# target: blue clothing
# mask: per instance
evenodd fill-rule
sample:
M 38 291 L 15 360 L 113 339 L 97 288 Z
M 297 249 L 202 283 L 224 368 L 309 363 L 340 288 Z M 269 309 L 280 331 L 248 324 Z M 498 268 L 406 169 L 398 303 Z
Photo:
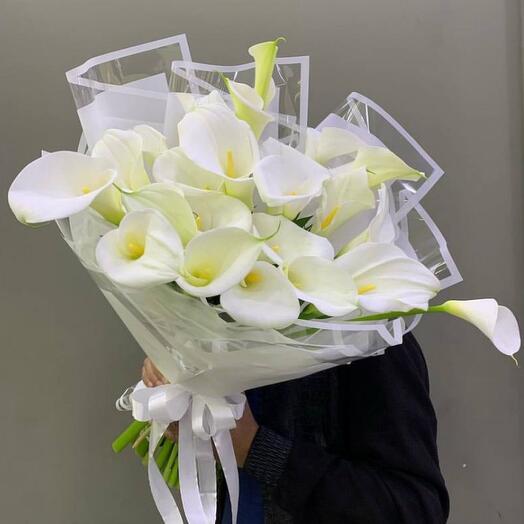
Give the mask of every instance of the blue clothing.
M 240 488 L 237 524 L 264 524 L 264 512 L 262 492 L 260 484 L 254 477 L 247 474 L 241 469 L 239 469 L 239 486 Z M 256 420 L 260 413 L 261 396 L 259 390 L 251 390 L 246 393 L 250 407 Z M 222 517 L 221 524 L 231 524 L 232 522 L 230 501 L 228 496 L 225 502 L 224 512 Z

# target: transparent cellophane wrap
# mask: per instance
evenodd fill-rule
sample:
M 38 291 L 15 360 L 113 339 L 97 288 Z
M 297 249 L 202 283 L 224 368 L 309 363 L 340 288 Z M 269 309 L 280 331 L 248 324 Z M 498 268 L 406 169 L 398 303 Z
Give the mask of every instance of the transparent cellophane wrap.
M 232 321 L 220 309 L 204 300 L 188 296 L 174 286 L 164 285 L 142 290 L 127 289 L 114 284 L 98 269 L 94 254 L 98 239 L 112 227 L 90 209 L 58 223 L 63 236 L 144 351 L 171 382 L 179 384 L 193 392 L 211 396 L 225 396 L 261 386 L 301 377 L 335 366 L 347 364 L 354 360 L 381 354 L 386 348 L 401 343 L 403 334 L 415 327 L 420 317 L 405 318 L 388 321 L 357 323 L 343 317 L 318 320 L 299 320 L 283 330 L 262 329 L 244 326 Z M 179 36 L 94 58 L 68 73 L 84 134 L 78 149 L 86 153 L 107 128 L 127 128 L 146 122 L 165 134 L 169 145 L 176 145 L 176 124 L 183 114 L 180 93 L 202 96 L 216 89 L 229 101 L 222 76 L 252 84 L 255 64 L 226 67 L 192 63 L 185 37 Z M 354 92 L 318 126 L 347 127 L 369 143 L 385 145 L 415 168 L 425 173 L 425 178 L 417 182 L 395 181 L 389 185 L 392 218 L 398 227 L 398 245 L 433 271 L 445 288 L 459 282 L 461 278 L 443 237 L 419 202 L 444 172 L 394 119 L 373 102 Z M 277 93 L 269 110 L 276 119 L 265 131 L 263 138 L 271 136 L 296 147 L 303 148 L 307 118 L 308 86 L 308 60 L 304 57 L 278 58 L 273 76 Z M 363 212 L 339 231 L 335 242 L 348 241 L 366 225 L 374 214 Z

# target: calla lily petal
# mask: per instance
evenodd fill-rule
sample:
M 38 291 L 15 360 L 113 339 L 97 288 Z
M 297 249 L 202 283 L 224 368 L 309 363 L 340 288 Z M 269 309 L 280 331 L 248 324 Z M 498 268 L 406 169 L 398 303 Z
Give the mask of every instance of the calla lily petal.
M 268 123 L 274 120 L 272 116 L 263 110 L 264 106 L 264 100 L 258 94 L 256 90 L 246 84 L 235 82 L 225 78 L 225 82 L 231 97 L 235 111 L 237 117 L 249 124 L 256 138 L 259 139 Z
M 326 238 L 316 235 L 300 227 L 288 219 L 282 216 L 276 216 L 263 213 L 255 213 L 253 216 L 253 222 L 257 232 L 260 236 L 265 238 L 272 237 L 265 243 L 264 252 L 276 264 L 289 263 L 295 258 L 301 256 L 315 256 L 333 260 L 334 254 L 333 246 Z
M 108 160 L 118 172 L 117 183 L 119 186 L 129 190 L 136 190 L 150 183 L 149 178 L 145 170 L 142 152 L 143 142 L 142 136 L 135 131 L 131 130 L 110 129 L 105 132 L 102 137 L 94 146 L 92 152 L 92 156 L 96 158 L 103 158 Z
M 242 229 L 229 227 L 211 230 L 203 233 L 191 240 L 186 248 L 184 270 L 176 281 L 185 291 L 194 296 L 206 297 L 219 295 L 242 281 L 250 271 L 259 256 L 263 242 Z
M 413 309 L 427 309 L 429 300 L 435 296 L 440 289 L 440 283 L 433 273 L 420 262 L 409 257 L 399 248 L 393 244 L 367 243 L 358 246 L 335 260 L 336 266 L 347 271 L 357 285 L 359 304 L 367 311 L 379 313 L 391 311 L 399 311 L 404 312 Z
M 177 147 L 167 151 L 158 157 L 153 166 L 153 178 L 159 182 L 171 182 L 176 184 L 186 195 L 212 191 L 223 191 L 224 185 L 224 178 L 214 173 L 207 171 L 196 164 L 186 156 L 182 149 Z
M 96 260 L 103 272 L 114 282 L 121 285 L 137 288 L 148 287 L 173 281 L 178 275 L 183 259 L 183 247 L 179 236 L 166 219 L 155 210 L 133 211 L 124 217 L 118 229 L 112 230 L 102 237 L 96 248 Z
M 291 283 L 295 288 L 299 298 L 311 303 L 322 313 L 329 316 L 340 316 L 345 315 L 357 309 L 356 290 L 355 284 L 347 271 L 337 266 L 335 262 L 318 257 L 307 256 L 295 258 L 287 268 L 287 274 Z
M 226 179 L 224 183 L 223 189 L 226 194 L 239 200 L 252 210 L 253 206 L 253 195 L 255 188 L 255 183 L 253 177 L 248 178 L 234 179 Z
M 288 218 L 294 219 L 301 210 L 305 208 L 310 201 L 322 193 L 323 184 L 330 176 L 326 169 L 296 150 L 288 146 L 281 146 L 279 155 L 270 155 L 265 157 L 255 166 L 254 179 L 261 199 L 270 207 L 281 208 L 284 215 Z
M 334 127 L 326 127 L 321 130 L 308 128 L 306 142 L 306 155 L 316 161 L 323 165 L 327 165 L 331 161 L 339 157 L 344 157 L 350 155 L 356 155 L 358 150 L 366 145 L 360 137 L 348 130 Z
M 406 164 L 403 160 L 388 149 L 384 147 L 369 146 L 359 149 L 353 165 L 355 168 L 364 167 L 368 170 L 369 183 L 370 187 L 374 188 L 387 181 L 392 180 L 405 180 L 416 181 L 424 177 L 423 173 L 412 168 Z
M 368 177 L 365 168 L 353 169 L 350 163 L 333 171 L 330 179 L 325 182 L 322 197 L 321 204 L 317 209 L 312 231 L 321 235 L 328 236 L 354 216 L 362 211 L 375 208 L 375 197 L 368 185 Z
M 264 107 L 267 107 L 271 99 L 271 83 L 275 61 L 278 51 L 278 44 L 285 39 L 279 38 L 273 41 L 264 42 L 251 46 L 248 51 L 255 61 L 255 89 L 264 102 Z
M 206 170 L 233 179 L 244 178 L 251 175 L 254 165 L 259 159 L 258 143 L 248 124 L 238 119 L 230 109 L 220 104 L 198 107 L 183 118 L 178 126 L 180 145 L 185 154 L 196 164 Z
M 35 224 L 68 217 L 77 213 L 90 206 L 99 194 L 111 186 L 117 176 L 116 172 L 107 161 L 91 158 L 79 153 L 63 151 L 46 154 L 35 160 L 25 167 L 14 180 L 8 192 L 8 199 L 10 207 L 19 221 L 26 224 Z
M 250 232 L 252 227 L 252 215 L 250 209 L 238 199 L 221 193 L 206 192 L 196 195 L 188 195 L 187 199 L 196 218 L 196 222 L 197 226 L 200 231 L 206 231 L 223 227 L 236 227 Z
M 507 308 L 498 304 L 496 300 L 492 299 L 480 299 L 476 300 L 450 300 L 438 307 L 438 311 L 443 311 L 467 321 L 473 324 L 488 337 L 498 350 L 507 355 L 512 355 L 519 351 L 521 343 L 520 333 L 518 323 L 513 313 Z
M 186 245 L 198 232 L 197 226 L 193 212 L 190 205 L 183 195 L 181 190 L 172 184 L 166 183 L 154 183 L 134 192 L 123 192 L 122 197 L 123 203 L 127 211 L 137 211 L 147 209 L 155 209 L 161 212 L 171 225 L 177 232 L 183 244 Z
M 157 157 L 167 150 L 166 137 L 154 128 L 148 125 L 137 125 L 132 129 L 142 137 L 142 149 L 145 162 L 151 167 Z
M 222 306 L 229 315 L 238 322 L 255 327 L 281 329 L 290 325 L 298 318 L 300 311 L 300 306 L 294 289 L 281 271 L 267 262 L 256 262 L 242 283 L 231 288 L 222 294 L 220 300 Z
M 383 243 L 393 243 L 397 235 L 397 230 L 390 213 L 390 197 L 388 188 L 383 183 L 378 190 L 378 204 L 376 214 L 370 222 L 367 228 L 350 241 L 338 254 L 341 255 L 346 253 L 357 246 L 366 242 Z

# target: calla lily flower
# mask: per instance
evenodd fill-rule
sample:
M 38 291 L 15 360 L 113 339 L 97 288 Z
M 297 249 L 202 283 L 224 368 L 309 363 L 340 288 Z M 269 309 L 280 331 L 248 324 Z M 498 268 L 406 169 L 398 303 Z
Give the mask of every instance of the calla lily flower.
M 96 249 L 96 260 L 103 272 L 114 282 L 121 285 L 137 288 L 148 287 L 173 281 L 179 274 L 179 270 L 183 260 L 183 247 L 179 236 L 166 219 L 159 212 L 151 210 L 129 212 L 121 222 L 119 228 L 109 232 L 101 238 Z
M 428 301 L 435 296 L 440 289 L 440 283 L 433 273 L 421 263 L 409 257 L 399 248 L 393 244 L 366 243 L 360 245 L 335 260 L 337 267 L 346 271 L 353 279 L 357 287 L 359 305 L 367 311 L 379 313 L 394 311 L 404 312 L 416 308 L 425 310 L 428 306 Z
M 221 295 L 220 300 L 222 307 L 232 318 L 241 323 L 255 327 L 281 329 L 290 325 L 298 318 L 300 311 L 300 306 L 294 289 L 281 271 L 269 263 L 261 261 L 256 263 L 241 283 L 234 286 Z
M 207 192 L 196 195 L 188 195 L 187 198 L 193 212 L 198 230 L 202 231 L 206 231 L 223 227 L 236 227 L 250 232 L 252 228 L 252 215 L 250 209 L 239 200 L 224 194 L 211 192 Z
M 118 172 L 117 185 L 126 189 L 134 191 L 150 183 L 150 181 L 144 167 L 143 156 L 143 146 L 144 142 L 141 134 L 135 131 L 131 130 L 110 129 L 105 132 L 102 137 L 93 147 L 92 156 L 96 158 L 103 158 L 108 160 Z
M 343 157 L 356 154 L 359 149 L 366 146 L 362 139 L 349 130 L 333 127 L 326 127 L 321 130 L 307 128 L 306 147 L 306 155 L 319 163 L 323 165 L 327 165 L 336 158 Z
M 180 275 L 176 280 L 179 286 L 191 295 L 199 297 L 207 297 L 219 295 L 242 281 L 251 270 L 260 253 L 263 241 L 255 237 L 242 229 L 234 227 L 227 227 L 204 232 L 192 239 L 186 247 L 184 265 Z
M 201 168 L 219 176 L 223 179 L 227 194 L 239 198 L 249 206 L 252 206 L 252 193 L 255 186 L 250 178 L 254 167 L 259 158 L 258 143 L 248 124 L 238 119 L 230 109 L 220 104 L 210 104 L 205 106 L 198 107 L 183 118 L 178 127 L 180 146 L 187 157 Z
M 521 340 L 518 323 L 514 315 L 507 307 L 499 305 L 495 299 L 479 299 L 477 300 L 450 300 L 441 305 L 432 308 L 436 311 L 441 311 L 453 315 L 473 324 L 475 326 L 488 337 L 498 350 L 507 355 L 513 355 L 520 350 Z
M 47 154 L 35 160 L 25 167 L 14 180 L 8 192 L 8 199 L 10 207 L 19 221 L 25 224 L 37 224 L 68 217 L 88 208 L 98 196 L 110 187 L 117 177 L 117 173 L 106 160 L 91 158 L 76 152 L 62 151 Z
M 399 157 L 385 147 L 367 146 L 359 149 L 353 164 L 354 168 L 364 167 L 367 169 L 369 180 L 369 186 L 374 188 L 387 181 L 392 180 L 405 180 L 416 181 L 424 177 L 423 173 L 414 169 L 409 166 Z
M 273 41 L 264 42 L 251 46 L 248 50 L 249 54 L 255 59 L 255 91 L 262 98 L 265 109 L 274 95 L 272 79 L 273 71 L 278 50 L 279 43 L 286 40 L 281 37 Z
M 144 187 L 134 192 L 122 190 L 122 199 L 124 206 L 128 212 L 150 209 L 154 209 L 161 212 L 171 225 L 177 232 L 183 244 L 186 245 L 198 232 L 197 224 L 191 206 L 183 195 L 182 191 L 172 184 L 166 183 L 155 183 Z
M 281 213 L 288 218 L 293 219 L 303 210 L 312 199 L 321 195 L 324 181 L 330 177 L 328 170 L 298 151 L 291 147 L 281 145 L 279 154 L 272 154 L 265 157 L 255 166 L 254 179 L 261 199 L 276 213 Z M 268 142 L 274 141 L 271 138 Z
M 236 116 L 247 123 L 251 128 L 258 141 L 268 123 L 275 120 L 270 114 L 264 111 L 265 104 L 263 98 L 257 93 L 255 89 L 246 84 L 233 81 L 224 76 L 224 81 L 229 92 L 234 106 Z
M 307 256 L 295 258 L 287 268 L 287 275 L 289 280 L 294 287 L 299 298 L 312 304 L 323 314 L 334 317 L 348 314 L 357 309 L 357 292 L 355 284 L 349 273 L 332 261 L 320 257 Z
M 288 219 L 282 216 L 276 216 L 263 213 L 255 213 L 253 216 L 253 222 L 257 232 L 261 237 L 268 238 L 263 248 L 265 255 L 278 265 L 288 264 L 295 258 L 301 256 L 315 256 L 332 260 L 334 257 L 333 245 L 325 238 L 314 234 L 300 227 Z
M 354 216 L 362 211 L 375 208 L 375 195 L 368 185 L 368 176 L 365 168 L 353 169 L 351 164 L 347 164 L 332 171 L 332 176 L 324 184 L 321 203 L 315 214 L 312 231 L 320 235 L 328 236 Z
M 156 158 L 167 150 L 166 137 L 154 128 L 148 125 L 137 125 L 132 129 L 142 137 L 142 150 L 145 163 L 150 167 L 152 166 Z
M 181 148 L 177 147 L 167 151 L 158 157 L 153 166 L 153 178 L 159 182 L 169 182 L 173 183 L 182 190 L 185 195 L 191 195 L 211 191 L 215 192 L 224 190 L 225 184 L 224 178 L 214 173 L 207 171 L 196 164 L 185 155 Z
M 366 229 L 359 234 L 353 239 L 339 252 L 339 256 L 344 254 L 359 245 L 367 242 L 382 243 L 393 243 L 397 235 L 397 231 L 394 223 L 391 217 L 390 210 L 390 196 L 388 188 L 383 184 L 378 190 L 378 203 L 376 215 L 372 219 Z

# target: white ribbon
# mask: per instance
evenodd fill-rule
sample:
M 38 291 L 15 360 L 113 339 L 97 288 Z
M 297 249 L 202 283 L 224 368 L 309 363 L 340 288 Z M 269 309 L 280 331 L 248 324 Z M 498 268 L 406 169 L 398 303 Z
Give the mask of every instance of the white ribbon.
M 180 490 L 184 512 L 189 524 L 216 524 L 217 495 L 215 461 L 212 443 L 214 443 L 227 485 L 232 509 L 232 523 L 236 524 L 239 493 L 238 470 L 230 433 L 242 415 L 246 399 L 243 394 L 219 398 L 195 395 L 177 385 L 170 384 L 147 389 L 140 381 L 131 393 L 128 389 L 117 403 L 117 407 L 132 410 L 133 416 L 137 421 L 151 421 L 148 469 L 150 488 L 157 507 L 165 524 L 183 524 L 182 516 L 170 491 L 162 476 L 154 458 L 156 446 L 170 423 L 178 420 L 178 459 Z

